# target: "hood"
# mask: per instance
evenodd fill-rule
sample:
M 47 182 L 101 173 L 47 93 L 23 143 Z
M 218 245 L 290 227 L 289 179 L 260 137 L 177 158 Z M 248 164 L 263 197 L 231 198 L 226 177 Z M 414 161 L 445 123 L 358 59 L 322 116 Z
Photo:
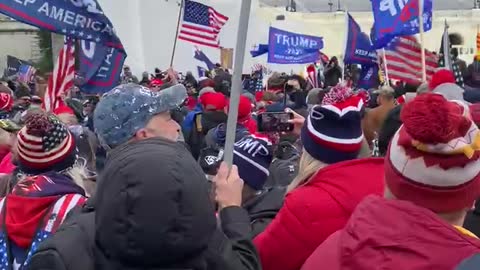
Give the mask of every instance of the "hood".
M 203 253 L 216 229 L 216 220 L 213 206 L 209 199 L 207 182 L 201 169 L 183 145 L 157 138 L 127 144 L 114 149 L 108 156 L 95 198 L 96 212 L 96 224 L 95 233 L 97 250 L 110 264 L 131 265 L 141 269 L 167 268 L 179 262 L 184 262 Z M 118 269 L 113 267 L 104 269 Z
M 202 123 L 203 129 L 205 133 L 221 124 L 222 123 L 226 123 L 227 119 L 227 115 L 223 112 L 217 111 L 213 111 L 211 112 L 203 112 L 202 119 Z
M 440 219 L 432 212 L 406 201 L 388 200 L 375 196 L 369 196 L 357 208 L 344 230 L 340 231 L 338 246 L 340 254 L 338 254 L 342 269 L 354 269 L 358 270 L 377 269 L 452 269 L 464 259 L 475 253 L 480 251 L 480 242 L 476 239 L 461 233 L 455 228 Z
M 275 187 L 273 188 L 269 188 L 264 190 L 259 193 L 253 198 L 245 202 L 242 206 L 245 210 L 246 209 L 250 216 L 258 215 L 267 212 L 274 212 L 274 213 L 278 212 L 283 205 L 284 197 L 286 193 L 286 187 Z
M 372 194 L 382 195 L 384 191 L 384 158 L 365 158 L 336 163 L 319 170 L 305 186 L 317 188 L 325 191 L 341 205 L 348 213 L 352 212 L 361 200 L 366 196 Z
M 18 182 L 11 194 L 7 195 L 6 208 L 6 213 L 5 223 L 8 234 L 13 243 L 22 248 L 28 248 L 32 241 L 35 233 L 38 228 L 40 222 L 48 212 L 52 204 L 56 202 L 61 196 L 69 194 L 80 194 L 85 196 L 84 191 L 69 178 L 57 173 L 54 172 L 36 176 L 28 177 Z

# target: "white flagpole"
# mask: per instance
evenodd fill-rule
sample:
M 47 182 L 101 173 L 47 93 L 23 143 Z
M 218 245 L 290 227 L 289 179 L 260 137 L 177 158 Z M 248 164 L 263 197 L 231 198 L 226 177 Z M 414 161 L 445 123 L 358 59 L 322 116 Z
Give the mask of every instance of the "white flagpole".
M 251 0 L 242 0 L 237 37 L 237 42 L 235 50 L 235 55 L 233 72 L 232 85 L 230 96 L 229 110 L 227 124 L 227 129 L 224 160 L 228 165 L 231 168 L 233 160 L 233 154 L 237 122 L 240 94 L 242 90 L 241 77 L 243 72 L 243 68 L 245 53 L 251 6 Z
M 426 66 L 426 57 L 425 53 L 424 36 L 424 20 L 423 16 L 424 12 L 424 0 L 419 0 L 419 22 L 420 36 L 421 52 L 422 72 L 422 81 L 425 82 L 427 81 Z
M 385 73 L 385 77 L 386 85 L 389 86 L 390 86 L 389 76 L 388 71 L 388 63 L 387 61 L 385 48 L 382 48 L 383 60 Z
M 344 48 L 343 52 L 344 52 L 343 60 L 342 75 L 342 83 L 345 82 L 345 67 L 346 65 L 345 60 L 347 47 L 349 28 L 349 18 L 348 16 L 349 14 L 347 10 L 345 10 L 345 31 Z

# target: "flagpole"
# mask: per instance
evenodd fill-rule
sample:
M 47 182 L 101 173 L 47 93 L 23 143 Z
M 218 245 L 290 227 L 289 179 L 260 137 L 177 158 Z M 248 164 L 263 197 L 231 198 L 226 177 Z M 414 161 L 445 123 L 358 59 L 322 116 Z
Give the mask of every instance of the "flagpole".
M 387 61 L 385 48 L 382 48 L 383 57 L 383 61 L 384 65 L 385 75 L 386 85 L 389 86 L 390 86 L 390 84 L 388 72 L 388 63 Z
M 232 85 L 230 96 L 229 110 L 227 122 L 227 128 L 224 160 L 231 168 L 233 160 L 233 155 L 238 113 L 238 107 L 241 90 L 242 92 L 241 77 L 243 72 L 243 68 L 245 53 L 251 6 L 251 0 L 243 0 L 241 4 L 240 14 L 235 52 L 234 66 L 233 70 Z
M 349 22 L 348 13 L 346 9 L 345 12 L 345 27 L 346 31 L 344 42 L 344 51 L 343 49 L 344 55 L 343 59 L 342 76 L 342 83 L 345 82 L 345 67 L 346 65 L 345 60 L 347 47 L 348 37 L 349 26 L 348 23 Z
M 422 72 L 422 81 L 425 82 L 427 81 L 426 66 L 426 57 L 425 53 L 424 36 L 424 16 L 423 18 L 424 10 L 424 0 L 419 0 L 419 24 L 420 34 L 421 52 Z
M 179 11 L 178 16 L 177 24 L 175 37 L 173 45 L 172 54 L 170 63 L 170 67 L 172 67 L 173 66 L 176 49 L 177 42 L 178 38 L 180 25 L 181 23 L 182 13 L 184 5 L 184 0 L 181 0 L 180 7 Z

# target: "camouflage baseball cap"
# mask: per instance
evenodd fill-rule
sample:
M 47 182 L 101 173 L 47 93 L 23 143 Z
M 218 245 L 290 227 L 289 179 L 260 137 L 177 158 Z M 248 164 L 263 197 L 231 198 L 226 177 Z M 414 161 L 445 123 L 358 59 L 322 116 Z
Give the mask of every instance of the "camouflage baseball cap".
M 103 95 L 94 112 L 94 128 L 99 138 L 102 142 L 110 147 L 114 147 L 124 143 L 131 139 L 138 130 L 146 126 L 151 117 L 159 113 L 169 111 L 176 108 L 182 104 L 187 97 L 186 89 L 183 85 L 178 84 L 158 92 L 153 92 L 142 86 L 130 83 L 118 86 Z

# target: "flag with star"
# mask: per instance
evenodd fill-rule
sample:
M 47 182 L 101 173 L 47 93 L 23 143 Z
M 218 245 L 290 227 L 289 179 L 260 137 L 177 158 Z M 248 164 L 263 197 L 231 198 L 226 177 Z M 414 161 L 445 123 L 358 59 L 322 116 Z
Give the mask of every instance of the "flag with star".
M 451 45 L 448 30 L 449 26 L 445 20 L 445 25 L 444 32 L 442 38 L 441 47 L 439 53 L 439 63 L 438 61 L 439 66 L 452 71 L 455 77 L 456 84 L 462 87 L 464 86 L 464 82 L 463 75 L 458 64 L 454 62 L 454 58 L 451 52 Z

